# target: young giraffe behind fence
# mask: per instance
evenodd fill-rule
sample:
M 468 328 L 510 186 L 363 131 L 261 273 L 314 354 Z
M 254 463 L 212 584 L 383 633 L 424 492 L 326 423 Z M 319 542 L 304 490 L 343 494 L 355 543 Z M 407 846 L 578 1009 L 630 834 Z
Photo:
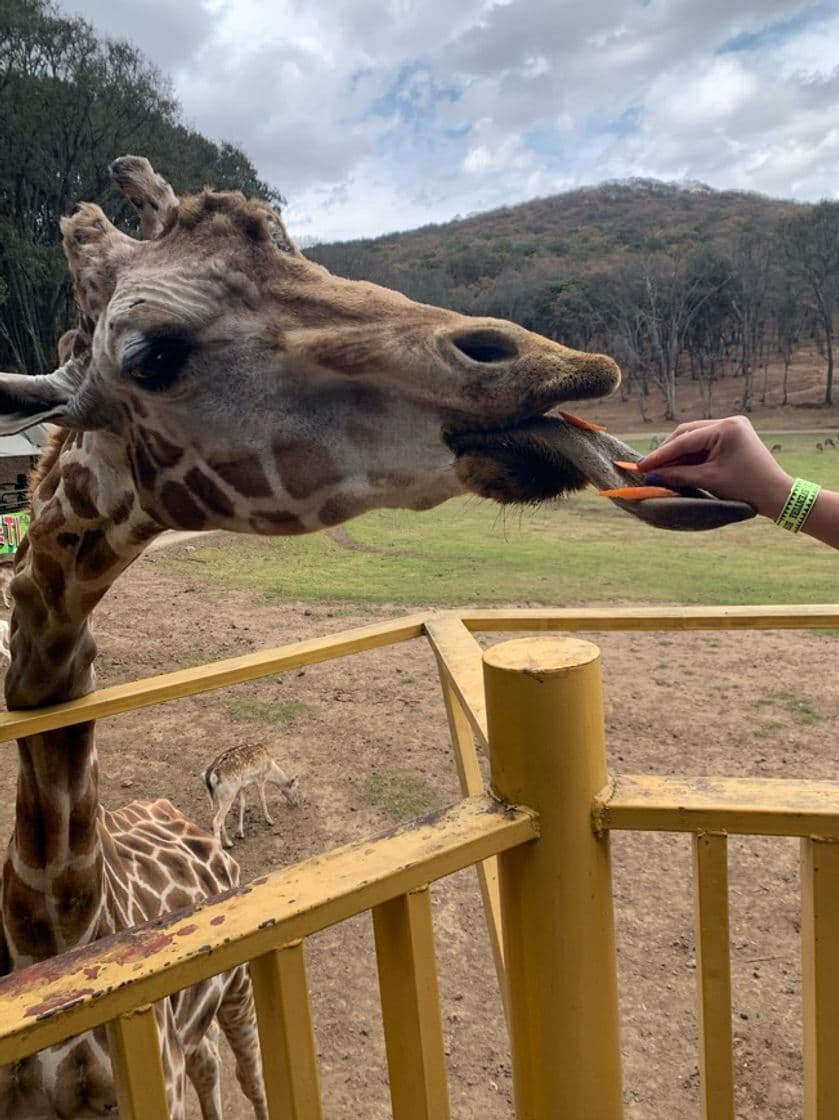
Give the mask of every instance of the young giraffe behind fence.
M 212 827 L 215 836 L 227 849 L 233 846 L 226 828 L 226 817 L 237 795 L 239 799 L 239 822 L 236 838 L 244 838 L 245 790 L 254 785 L 258 786 L 264 818 L 270 826 L 274 823 L 267 806 L 265 786 L 269 782 L 278 786 L 290 806 L 295 807 L 299 804 L 299 782 L 297 776 L 289 778 L 263 744 L 242 744 L 230 748 L 219 754 L 201 775 L 207 790 L 214 813 Z

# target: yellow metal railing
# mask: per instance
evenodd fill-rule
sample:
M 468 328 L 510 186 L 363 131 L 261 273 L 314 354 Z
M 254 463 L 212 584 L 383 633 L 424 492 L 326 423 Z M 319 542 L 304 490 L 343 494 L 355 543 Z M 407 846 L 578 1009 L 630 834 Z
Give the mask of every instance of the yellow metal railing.
M 305 938 L 358 913 L 372 911 L 394 1120 L 446 1120 L 449 1112 L 428 884 L 465 867 L 477 865 L 510 1032 L 516 1111 L 519 1120 L 620 1120 L 622 1096 L 609 840 L 611 830 L 683 831 L 693 835 L 700 1050 L 706 1120 L 734 1120 L 726 837 L 733 832 L 802 838 L 805 1120 L 828 1120 L 839 1097 L 839 970 L 833 958 L 839 939 L 839 783 L 607 775 L 598 648 L 587 640 L 545 633 L 500 643 L 483 653 L 472 632 L 821 628 L 839 626 L 839 607 L 792 608 L 676 608 L 449 612 L 420 615 L 110 688 L 68 704 L 0 717 L 0 741 L 163 702 L 364 650 L 426 636 L 437 659 L 464 801 L 378 838 L 349 844 L 266 876 L 226 897 L 76 950 L 54 967 L 36 966 L 0 979 L 0 1065 L 97 1026 L 106 1024 L 123 1120 L 167 1116 L 153 1004 L 183 987 L 247 961 L 253 981 L 271 1120 L 319 1120 L 322 1112 L 305 962 Z M 492 793 L 486 793 L 475 744 L 488 745 Z

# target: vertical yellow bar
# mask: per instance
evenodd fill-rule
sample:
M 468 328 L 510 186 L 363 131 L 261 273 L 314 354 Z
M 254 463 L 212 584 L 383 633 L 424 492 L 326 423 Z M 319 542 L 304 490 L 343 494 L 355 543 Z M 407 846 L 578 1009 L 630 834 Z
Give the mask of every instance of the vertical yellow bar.
M 161 1120 L 170 1120 L 154 1006 L 145 1005 L 123 1015 L 105 1025 L 114 1078 L 120 1120 L 148 1120 L 152 1117 Z
M 728 892 L 727 839 L 725 835 L 697 834 L 692 837 L 694 868 L 694 898 L 698 1000 L 698 1018 L 703 1111 L 704 1120 L 735 1120 L 734 1099 L 733 1037 L 731 1013 L 731 980 Z
M 539 812 L 540 840 L 498 856 L 517 1120 L 620 1120 L 623 1114 L 615 945 L 608 836 L 598 837 L 592 828 L 592 803 L 607 781 L 598 647 L 575 638 L 543 637 L 511 640 L 495 646 L 484 654 L 492 786 L 503 801 L 530 806 Z
M 392 1105 L 394 1120 L 448 1120 L 450 1115 L 446 1069 L 439 1000 L 429 890 L 425 888 L 396 898 L 373 908 L 373 918 Z
M 249 966 L 253 987 L 269 1116 L 273 1120 L 323 1120 L 315 1038 L 311 1013 L 303 943 L 296 942 L 251 960 Z
M 483 792 L 484 784 L 471 727 L 456 696 L 446 673 L 441 669 L 441 683 L 461 789 L 464 796 L 472 796 Z M 488 933 L 505 1014 L 507 1016 L 507 990 L 504 961 L 503 939 L 501 925 L 497 859 L 493 857 L 476 865 L 487 924 Z
M 801 844 L 802 929 L 802 985 L 804 1033 L 804 1120 L 835 1120 L 839 1102 L 839 953 L 839 843 L 806 837 Z

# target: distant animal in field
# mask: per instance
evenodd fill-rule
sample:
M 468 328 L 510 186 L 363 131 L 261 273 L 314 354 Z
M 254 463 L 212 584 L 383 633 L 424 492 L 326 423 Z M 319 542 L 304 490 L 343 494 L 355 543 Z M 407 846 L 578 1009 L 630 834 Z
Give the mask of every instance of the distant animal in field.
M 774 443 L 770 449 L 772 454 L 782 451 L 782 445 L 779 443 Z
M 662 441 L 662 437 L 655 435 L 649 440 L 649 451 L 655 450 L 659 446 Z
M 820 453 L 824 451 L 824 447 L 822 443 L 817 441 L 816 446 L 816 451 Z
M 237 795 L 239 799 L 239 822 L 236 838 L 244 838 L 245 789 L 258 785 L 265 820 L 271 826 L 274 822 L 268 811 L 265 788 L 269 782 L 279 786 L 288 804 L 293 807 L 299 804 L 299 782 L 297 777 L 288 777 L 264 745 L 258 744 L 243 744 L 229 748 L 217 756 L 202 774 L 214 812 L 212 827 L 215 836 L 227 849 L 233 846 L 226 828 L 226 817 Z
M 833 439 L 827 438 L 823 441 L 825 447 L 829 447 L 835 449 L 836 445 Z

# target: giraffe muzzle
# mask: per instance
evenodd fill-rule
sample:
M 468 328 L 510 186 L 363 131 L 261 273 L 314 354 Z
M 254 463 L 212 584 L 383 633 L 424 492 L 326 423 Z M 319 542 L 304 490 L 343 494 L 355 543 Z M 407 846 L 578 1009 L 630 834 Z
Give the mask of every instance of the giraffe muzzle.
M 534 503 L 567 494 L 591 484 L 602 490 L 644 486 L 643 477 L 615 466 L 616 461 L 636 461 L 641 457 L 630 446 L 606 432 L 583 429 L 557 416 L 543 416 L 506 430 L 448 433 L 447 442 L 456 455 L 456 471 L 463 485 L 469 490 L 502 503 Z M 698 531 L 712 529 L 753 518 L 756 511 L 746 503 L 718 499 L 701 489 L 679 488 L 677 497 L 651 498 L 640 500 L 611 499 L 617 507 L 657 528 L 681 531 Z

